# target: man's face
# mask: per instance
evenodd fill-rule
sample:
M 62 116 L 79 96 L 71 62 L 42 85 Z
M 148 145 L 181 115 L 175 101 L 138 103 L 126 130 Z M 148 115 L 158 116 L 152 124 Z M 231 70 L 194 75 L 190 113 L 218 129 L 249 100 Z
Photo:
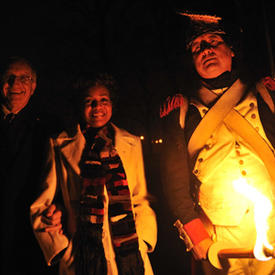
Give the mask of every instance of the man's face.
M 33 94 L 36 87 L 36 77 L 33 72 L 31 68 L 26 64 L 20 62 L 16 62 L 18 63 L 11 64 L 5 73 L 3 77 L 3 82 L 2 89 L 1 93 L 4 98 L 6 107 L 13 113 L 17 113 L 26 106 L 30 98 Z
M 104 126 L 111 118 L 112 114 L 112 103 L 110 98 L 110 94 L 107 88 L 103 86 L 96 86 L 89 89 L 83 101 L 82 114 L 83 117 L 85 121 L 90 127 L 97 128 Z
M 225 43 L 221 36 L 214 34 L 210 33 L 206 33 L 196 38 L 192 43 L 191 48 L 194 65 L 198 74 L 203 78 L 208 79 L 215 78 L 227 71 L 231 71 L 232 65 L 232 58 L 234 54 L 230 47 Z

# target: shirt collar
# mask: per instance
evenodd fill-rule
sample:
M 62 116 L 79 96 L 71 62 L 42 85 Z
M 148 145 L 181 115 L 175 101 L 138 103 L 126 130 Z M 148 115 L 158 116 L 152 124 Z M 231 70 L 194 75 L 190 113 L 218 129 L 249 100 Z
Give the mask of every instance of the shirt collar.
M 1 109 L 4 115 L 4 120 L 6 117 L 6 116 L 10 114 L 11 113 L 13 113 L 3 104 L 1 104 Z

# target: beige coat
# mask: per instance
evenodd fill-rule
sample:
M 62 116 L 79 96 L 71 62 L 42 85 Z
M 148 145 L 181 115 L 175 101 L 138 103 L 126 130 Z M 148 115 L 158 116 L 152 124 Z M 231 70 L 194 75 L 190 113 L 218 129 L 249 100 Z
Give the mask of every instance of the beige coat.
M 75 274 L 72 266 L 73 258 L 71 255 L 71 239 L 76 229 L 76 209 L 81 191 L 79 162 L 85 145 L 85 139 L 78 126 L 77 134 L 70 138 L 66 132 L 61 133 L 56 139 L 51 139 L 49 146 L 48 164 L 43 183 L 43 189 L 37 199 L 31 206 L 31 219 L 34 232 L 44 254 L 47 264 L 51 265 L 61 251 L 65 249 L 65 253 L 60 262 L 60 274 Z M 145 271 L 146 275 L 153 274 L 150 262 L 147 253 L 153 251 L 156 244 L 157 234 L 157 227 L 155 214 L 149 205 L 145 177 L 141 143 L 139 138 L 128 133 L 127 131 L 120 129 L 113 125 L 115 132 L 115 146 L 121 158 L 127 176 L 135 217 L 136 227 L 139 240 L 139 247 L 144 261 Z M 53 233 L 42 232 L 46 226 L 41 220 L 42 212 L 54 201 L 56 193 L 61 189 L 68 218 L 68 223 L 65 231 L 67 235 L 61 234 L 57 232 Z M 103 226 L 103 244 L 108 267 L 108 275 L 118 275 L 115 260 L 115 256 L 111 240 L 108 219 L 107 215 L 105 215 Z M 105 189 L 105 198 L 104 207 L 107 212 L 108 209 L 108 197 Z

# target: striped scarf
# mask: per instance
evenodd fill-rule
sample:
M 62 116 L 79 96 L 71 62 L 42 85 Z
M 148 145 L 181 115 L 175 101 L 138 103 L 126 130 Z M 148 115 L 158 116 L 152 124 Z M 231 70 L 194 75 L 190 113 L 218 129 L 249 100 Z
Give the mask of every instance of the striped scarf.
M 143 262 L 139 250 L 138 239 L 136 231 L 129 189 L 125 172 L 120 158 L 113 144 L 112 138 L 110 138 L 113 128 L 109 125 L 101 129 L 94 135 L 91 130 L 87 130 L 83 133 L 86 139 L 86 147 L 83 153 L 80 165 L 81 173 L 83 180 L 82 192 L 81 192 L 77 231 L 74 238 L 75 263 L 76 275 L 82 275 L 95 274 L 102 275 L 107 274 L 106 261 L 102 241 L 102 228 L 104 216 L 104 204 L 103 199 L 104 188 L 106 187 L 109 200 L 108 216 L 113 245 L 115 253 L 118 270 L 121 275 L 144 274 Z

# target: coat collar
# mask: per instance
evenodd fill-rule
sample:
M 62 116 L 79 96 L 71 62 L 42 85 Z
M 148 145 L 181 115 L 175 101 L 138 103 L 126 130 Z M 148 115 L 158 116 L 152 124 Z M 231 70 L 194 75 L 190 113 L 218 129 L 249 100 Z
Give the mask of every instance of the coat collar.
M 82 152 L 84 149 L 85 143 L 85 139 L 80 129 L 80 125 L 78 125 L 76 134 L 73 136 L 69 136 L 68 132 L 63 132 L 55 139 L 55 143 L 56 147 L 58 147 L 61 153 L 61 157 L 65 159 L 71 166 L 75 171 L 78 175 L 80 172 L 80 168 L 79 170 L 78 164 L 81 158 Z
M 61 154 L 75 171 L 78 175 L 81 172 L 78 165 L 82 155 L 86 142 L 79 125 L 78 124 L 76 133 L 73 137 L 69 136 L 67 132 L 62 132 L 55 140 L 55 146 L 59 148 Z M 131 147 L 135 145 L 135 137 L 126 131 L 117 127 L 117 126 L 112 123 L 112 127 L 114 128 L 115 132 L 115 146 L 122 160 L 127 159 L 127 155 L 131 152 Z

